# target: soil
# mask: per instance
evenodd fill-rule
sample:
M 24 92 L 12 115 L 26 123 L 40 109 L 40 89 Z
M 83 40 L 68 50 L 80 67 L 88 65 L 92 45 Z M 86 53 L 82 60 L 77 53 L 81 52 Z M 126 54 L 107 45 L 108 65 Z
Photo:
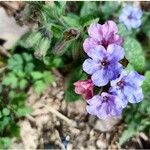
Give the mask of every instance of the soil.
M 46 89 L 42 96 L 38 96 L 31 87 L 29 92 L 29 96 L 27 100 L 27 105 L 32 106 L 33 112 L 25 118 L 19 121 L 21 129 L 21 138 L 19 141 L 14 138 L 14 143 L 11 148 L 17 149 L 17 147 L 24 149 L 49 149 L 53 148 L 62 149 L 88 149 L 111 148 L 115 149 L 119 148 L 117 141 L 119 136 L 123 129 L 123 125 L 119 119 L 111 118 L 108 120 L 101 120 L 93 116 L 87 114 L 86 109 L 85 111 L 86 102 L 82 100 L 79 100 L 75 102 L 66 102 L 64 99 L 64 87 L 63 85 L 64 81 L 62 77 L 56 75 L 56 79 L 51 86 Z

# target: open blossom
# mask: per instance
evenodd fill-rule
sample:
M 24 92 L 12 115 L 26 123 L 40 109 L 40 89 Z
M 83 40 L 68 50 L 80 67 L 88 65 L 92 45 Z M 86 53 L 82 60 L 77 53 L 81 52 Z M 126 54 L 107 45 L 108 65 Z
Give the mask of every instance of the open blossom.
M 104 92 L 100 94 L 102 95 L 100 96 L 101 95 L 96 95 L 92 98 L 87 101 L 88 104 L 86 108 L 89 114 L 91 114 L 96 116 L 100 118 L 101 119 L 105 119 L 111 116 L 118 116 L 118 117 L 120 116 L 122 111 L 122 107 L 120 107 L 118 102 L 119 100 L 117 96 L 109 94 L 109 93 Z
M 87 100 L 91 98 L 92 98 L 93 94 L 93 91 L 94 85 L 91 79 L 87 79 L 89 80 L 80 80 L 74 83 L 75 87 L 75 92 L 78 94 L 82 95 L 83 99 Z
M 127 6 L 123 8 L 122 12 L 119 18 L 120 22 L 123 22 L 126 27 L 130 30 L 132 28 L 138 28 L 141 24 L 141 22 L 142 12 L 140 8 L 128 5 Z
M 90 37 L 85 40 L 83 44 L 83 49 L 84 47 L 85 52 L 87 52 L 99 45 L 101 45 L 106 48 L 110 44 L 114 44 L 121 45 L 123 44 L 123 40 L 118 34 L 117 36 L 118 29 L 116 24 L 114 23 L 116 22 L 111 21 L 107 21 L 105 24 L 101 25 L 97 23 L 95 23 L 91 24 L 88 30 L 88 33 Z
M 110 92 L 112 92 L 112 93 L 117 95 L 119 97 L 120 101 L 119 100 L 120 105 L 124 108 L 129 103 L 127 102 L 133 103 L 137 103 L 143 100 L 144 97 L 142 91 L 141 85 L 142 85 L 144 80 L 144 76 L 141 75 L 134 71 L 133 71 L 128 74 L 126 73 L 128 72 L 123 71 L 120 76 L 120 77 L 112 81 L 111 80 L 111 85 Z
M 93 82 L 96 86 L 104 86 L 111 80 L 117 78 L 120 73 L 122 69 L 122 65 L 118 62 L 124 57 L 124 49 L 118 45 L 114 44 L 112 44 L 108 46 L 107 50 L 102 46 L 100 46 L 100 45 L 94 48 L 89 51 L 88 51 L 87 55 L 92 58 L 90 58 L 86 59 L 83 64 L 83 70 L 87 73 L 91 75 L 92 75 L 91 78 Z

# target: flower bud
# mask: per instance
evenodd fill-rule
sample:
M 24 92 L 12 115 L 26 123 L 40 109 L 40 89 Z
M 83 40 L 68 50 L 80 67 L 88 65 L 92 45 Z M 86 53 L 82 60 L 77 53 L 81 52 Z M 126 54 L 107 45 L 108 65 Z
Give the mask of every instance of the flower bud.
M 34 54 L 36 56 L 34 57 L 40 58 L 45 56 L 47 52 L 48 48 L 49 49 L 51 41 L 47 38 L 43 38 L 40 42 L 37 48 L 37 49 Z
M 80 80 L 74 83 L 75 87 L 75 92 L 78 94 L 82 95 L 83 99 L 87 100 L 93 97 L 93 92 L 94 84 L 93 84 L 91 79 L 87 80 Z
M 42 34 L 39 32 L 33 32 L 30 34 L 29 35 L 26 40 L 25 43 L 25 44 L 27 48 L 34 47 L 35 47 L 38 42 L 42 39 Z

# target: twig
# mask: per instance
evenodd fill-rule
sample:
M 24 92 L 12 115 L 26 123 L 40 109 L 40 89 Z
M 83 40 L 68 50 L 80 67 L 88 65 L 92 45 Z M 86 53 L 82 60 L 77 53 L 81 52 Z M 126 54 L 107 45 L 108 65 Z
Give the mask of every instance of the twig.
M 26 117 L 28 120 L 34 123 L 36 122 L 34 118 L 30 115 L 28 114 Z
M 7 67 L 4 67 L 0 68 L 0 74 L 4 72 L 5 71 Z
M 61 78 L 63 78 L 63 76 L 56 68 L 52 68 L 53 73 L 57 76 Z
M 75 122 L 72 120 L 68 118 L 61 113 L 56 110 L 53 108 L 48 106 L 49 111 L 58 117 L 66 122 L 70 125 L 72 126 L 76 126 L 76 122 Z
M 76 122 L 75 122 L 72 120 L 68 118 L 58 111 L 50 106 L 46 106 L 45 108 L 44 106 L 44 110 L 40 109 L 40 111 L 33 112 L 31 115 L 34 116 L 38 115 L 42 115 L 46 113 L 50 113 L 49 112 L 53 114 L 62 120 L 63 120 L 68 124 L 73 127 L 76 127 Z M 41 114 L 40 112 L 44 112 L 44 113 Z M 45 109 L 45 112 L 44 111 Z
M 11 55 L 4 47 L 0 46 L 0 54 L 1 54 L 7 57 L 10 57 Z

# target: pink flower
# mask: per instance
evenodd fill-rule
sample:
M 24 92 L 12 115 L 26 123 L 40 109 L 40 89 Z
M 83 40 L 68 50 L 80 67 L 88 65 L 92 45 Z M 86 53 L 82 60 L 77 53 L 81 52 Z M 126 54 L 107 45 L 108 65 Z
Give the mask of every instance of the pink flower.
M 116 44 L 121 46 L 123 44 L 123 40 L 118 34 L 117 36 L 118 29 L 116 24 L 114 23 L 116 22 L 111 21 L 107 21 L 105 24 L 101 25 L 97 23 L 95 23 L 91 24 L 88 30 L 88 33 L 90 37 L 86 39 L 85 40 L 83 44 L 84 51 L 86 52 L 91 51 L 89 50 L 95 48 L 95 46 L 100 45 L 101 45 L 106 48 L 110 44 Z
M 75 87 L 75 93 L 82 95 L 83 99 L 87 100 L 93 97 L 93 91 L 94 85 L 91 79 L 87 79 L 89 80 L 80 80 L 74 83 Z

